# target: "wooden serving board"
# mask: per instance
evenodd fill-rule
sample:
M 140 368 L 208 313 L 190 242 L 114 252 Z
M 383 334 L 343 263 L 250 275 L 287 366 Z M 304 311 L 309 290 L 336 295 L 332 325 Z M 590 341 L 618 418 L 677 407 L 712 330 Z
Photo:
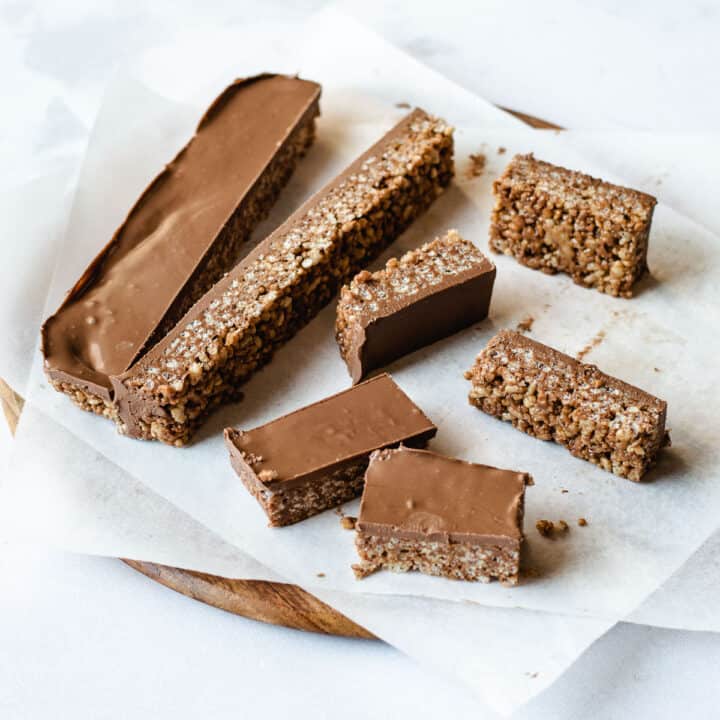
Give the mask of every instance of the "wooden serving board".
M 128 566 L 165 586 L 196 600 L 232 613 L 263 622 L 306 631 L 356 638 L 373 639 L 374 635 L 298 586 L 284 583 L 254 580 L 233 579 L 146 562 L 123 559 Z M 23 406 L 23 399 L 0 378 L 0 403 L 11 431 L 14 434 Z M 520 112 L 502 108 L 532 127 L 543 129 L 560 129 L 559 126 Z

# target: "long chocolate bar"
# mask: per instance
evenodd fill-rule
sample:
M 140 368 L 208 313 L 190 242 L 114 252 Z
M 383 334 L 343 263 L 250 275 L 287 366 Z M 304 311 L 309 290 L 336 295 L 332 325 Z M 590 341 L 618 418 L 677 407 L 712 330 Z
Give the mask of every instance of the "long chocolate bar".
M 399 259 L 390 259 L 384 269 L 374 273 L 361 271 L 348 286 L 343 287 L 337 310 L 336 337 L 353 382 L 358 382 L 370 371 L 383 366 L 402 356 L 454 333 L 487 317 L 496 272 L 493 264 L 471 243 L 462 239 L 455 230 L 450 230 L 446 235 L 407 253 Z
M 520 263 L 547 273 L 566 272 L 578 284 L 620 297 L 631 297 L 634 283 L 646 272 L 649 234 L 656 198 L 639 191 L 611 184 L 587 175 L 537 160 L 531 155 L 516 155 L 493 187 L 496 203 L 492 214 L 490 230 L 490 246 L 494 251 L 514 256 Z
M 254 228 L 264 219 L 302 156 L 313 141 L 315 119 L 319 112 L 320 85 L 289 76 L 265 74 L 233 82 L 212 104 L 200 122 L 193 138 L 148 186 L 107 245 L 85 271 L 57 311 L 42 327 L 42 344 L 46 373 L 56 390 L 67 393 L 80 407 L 116 419 L 116 412 L 110 376 L 121 374 L 172 328 L 196 300 L 234 265 Z
M 444 122 L 416 109 L 261 243 L 193 307 L 175 328 L 127 372 L 112 378 L 123 433 L 182 446 L 213 407 L 238 397 L 240 386 L 331 299 L 342 284 L 397 237 L 449 185 L 453 172 L 452 129 Z
M 472 383 L 468 401 L 484 412 L 510 422 L 518 429 L 544 440 L 552 440 L 564 446 L 574 455 L 630 480 L 638 481 L 652 465 L 660 448 L 669 441 L 665 429 L 667 403 L 642 390 L 601 372 L 596 366 L 583 363 L 514 331 L 503 330 L 492 338 L 465 376 Z
M 282 526 L 294 523 L 352 499 L 361 493 L 364 473 L 370 453 L 374 450 L 403 443 L 421 446 L 436 434 L 436 427 L 402 391 L 386 373 L 347 390 L 254 429 L 245 431 L 229 428 L 225 430 L 225 438 L 233 467 L 247 488 L 262 506 L 273 526 Z
M 487 582 L 494 578 L 508 584 L 517 584 L 523 531 L 525 485 L 532 484 L 532 478 L 526 473 L 504 470 L 442 456 L 428 451 L 400 447 L 373 453 L 367 470 L 359 517 L 357 523 L 356 547 L 362 562 L 354 567 L 358 579 L 383 567 L 398 572 L 417 570 L 423 573 L 457 579 Z

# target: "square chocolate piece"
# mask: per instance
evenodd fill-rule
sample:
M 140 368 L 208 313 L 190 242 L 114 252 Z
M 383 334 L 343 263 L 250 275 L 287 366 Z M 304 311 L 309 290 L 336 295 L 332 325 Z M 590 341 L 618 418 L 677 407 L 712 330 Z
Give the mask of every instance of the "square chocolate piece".
M 426 345 L 433 343 L 487 317 L 496 273 L 494 264 L 474 245 L 461 237 L 456 230 L 449 230 L 447 234 L 406 253 L 399 259 L 391 258 L 385 268 L 373 273 L 362 271 L 342 291 L 337 310 L 336 339 L 353 381 L 358 383 L 366 374 Z
M 386 373 L 349 389 L 251 430 L 225 429 L 225 437 L 232 465 L 244 484 L 265 510 L 272 526 L 282 526 L 294 523 L 355 498 L 362 492 L 364 474 L 371 452 L 403 443 L 423 447 L 436 432 L 436 427 Z
M 504 470 L 443 456 L 427 451 L 401 447 L 373 452 L 365 477 L 365 484 L 357 527 L 356 546 L 362 562 L 353 568 L 358 578 L 382 568 L 400 572 L 415 570 L 428 574 L 457 579 L 486 582 L 494 579 L 517 585 L 523 536 L 524 494 L 526 485 L 532 484 L 532 477 L 526 473 Z

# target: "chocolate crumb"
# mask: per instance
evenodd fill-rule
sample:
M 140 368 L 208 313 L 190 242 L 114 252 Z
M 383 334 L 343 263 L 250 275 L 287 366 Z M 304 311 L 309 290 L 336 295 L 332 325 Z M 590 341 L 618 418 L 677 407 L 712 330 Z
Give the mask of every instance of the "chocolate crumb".
M 519 332 L 530 332 L 532 328 L 534 322 L 534 318 L 528 315 L 524 319 L 517 323 L 516 328 Z
M 559 520 L 555 522 L 548 520 L 539 520 L 536 524 L 536 528 L 540 535 L 546 538 L 553 538 L 559 535 L 563 535 L 569 532 L 570 526 L 565 520 Z
M 562 494 L 567 494 L 569 491 L 566 489 L 562 488 L 561 491 Z
M 342 528 L 348 530 L 354 530 L 356 523 L 357 518 L 350 516 L 343 516 L 340 521 Z
M 467 177 L 471 179 L 480 177 L 483 173 L 486 165 L 486 156 L 482 153 L 476 153 L 469 156 L 470 163 L 466 172 Z
M 586 518 L 582 517 L 580 518 L 579 518 L 577 522 L 578 526 L 584 527 L 588 525 Z
M 605 331 L 600 330 L 592 339 L 576 356 L 576 360 L 582 361 L 587 354 L 588 354 L 603 341 L 606 335 Z
M 395 103 L 395 107 L 399 109 L 410 109 L 411 105 L 407 102 L 401 101 L 403 102 L 399 102 Z
M 536 528 L 540 535 L 544 537 L 550 537 L 552 534 L 554 529 L 554 525 L 552 521 L 541 519 L 536 522 Z
M 499 148 L 498 146 L 497 153 L 498 155 L 502 155 L 506 153 L 506 148 L 502 146 L 500 146 Z
M 319 572 L 316 574 L 318 578 L 323 578 L 325 577 L 325 573 Z
M 654 371 L 654 372 L 658 373 L 661 372 L 659 368 L 655 367 L 654 368 L 653 367 Z

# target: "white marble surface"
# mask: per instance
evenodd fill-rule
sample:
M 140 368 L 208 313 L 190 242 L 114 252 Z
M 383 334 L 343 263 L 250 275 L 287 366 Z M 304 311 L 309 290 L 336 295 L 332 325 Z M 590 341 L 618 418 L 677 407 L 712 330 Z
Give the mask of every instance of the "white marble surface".
M 0 601 L 0 718 L 238 717 L 284 717 L 290 712 L 300 717 L 381 717 L 494 716 L 464 691 L 443 682 L 384 646 L 304 635 L 251 623 L 201 607 L 151 584 L 113 561 L 0 547 L 0 561 L 8 587 Z M 516 3 L 442 3 L 414 3 L 410 6 L 351 2 L 349 11 L 365 17 L 379 31 L 437 69 L 499 103 L 525 109 L 569 126 L 716 130 L 720 125 L 720 102 L 702 85 L 706 69 L 718 66 L 716 7 L 711 3 L 618 3 L 611 0 L 580 5 Z M 58 3 L 0 2 L 0 71 L 5 82 L 4 132 L 0 138 L 0 188 L 75 156 L 88 132 L 106 79 L 116 65 L 150 54 L 159 40 L 192 43 L 193 35 L 252 24 L 262 27 L 275 20 L 292 23 L 323 3 L 228 3 L 155 2 L 150 10 L 137 3 L 75 1 Z M 716 674 L 720 659 L 720 636 L 621 625 L 596 644 L 565 677 L 516 716 L 523 718 L 712 717 L 720 697 Z
M 0 609 L 0 716 L 5 720 L 44 720 L 48 718 L 72 718 L 76 720 L 167 719 L 307 718 L 312 720 L 410 718 L 498 719 L 462 688 L 407 660 L 393 649 L 379 643 L 332 638 L 275 628 L 229 615 L 201 605 L 150 582 L 115 560 L 0 546 L 0 569 L 5 580 Z M 715 718 L 718 701 L 717 668 L 720 664 L 720 637 L 622 624 L 595 644 L 552 688 L 514 715 L 517 720 L 627 718 L 669 720 L 679 717 Z
M 666 0 L 553 0 L 545 3 L 534 0 L 482 0 L 413 3 L 412 10 L 404 12 L 396 4 L 380 0 L 349 0 L 345 5 L 351 13 L 367 16 L 369 24 L 413 55 L 469 89 L 502 106 L 523 110 L 567 127 L 661 130 L 720 130 L 720 96 L 712 90 L 713 69 L 720 67 L 720 4 L 711 0 L 670 1 Z

